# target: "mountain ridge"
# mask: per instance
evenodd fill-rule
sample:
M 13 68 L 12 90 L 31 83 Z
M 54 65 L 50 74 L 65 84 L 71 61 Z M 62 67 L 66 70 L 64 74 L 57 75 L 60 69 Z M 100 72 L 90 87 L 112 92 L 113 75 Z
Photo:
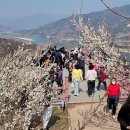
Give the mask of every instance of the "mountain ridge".
M 75 28 L 70 21 L 73 17 L 73 15 L 68 17 L 67 17 L 46 25 L 45 26 L 41 26 L 37 28 L 31 30 L 27 30 L 21 31 L 21 33 L 31 35 L 40 35 L 44 37 L 48 37 L 47 36 L 58 38 L 77 37 L 78 33 L 77 33 Z M 91 18 L 91 22 L 94 27 L 98 27 L 100 22 L 101 24 L 103 21 L 109 26 L 110 26 L 112 33 L 116 34 L 121 33 L 126 33 L 130 31 L 130 27 L 129 29 L 127 26 L 129 23 L 124 19 L 118 16 L 113 14 L 113 13 L 106 9 L 106 10 L 95 12 L 94 12 L 87 14 L 83 14 L 81 15 L 86 23 L 88 20 L 88 18 Z M 124 5 L 126 6 L 116 7 L 112 9 L 126 16 L 130 16 L 130 5 Z
M 37 27 L 41 25 L 46 25 L 47 23 L 51 23 L 64 17 L 65 16 L 62 16 L 54 14 L 52 14 L 38 13 L 33 15 L 21 17 L 16 18 L 18 17 L 14 18 L 16 17 L 10 17 L 0 18 L 0 25 L 5 26 L 12 28 L 12 30 L 16 31 L 26 29 L 32 29 Z

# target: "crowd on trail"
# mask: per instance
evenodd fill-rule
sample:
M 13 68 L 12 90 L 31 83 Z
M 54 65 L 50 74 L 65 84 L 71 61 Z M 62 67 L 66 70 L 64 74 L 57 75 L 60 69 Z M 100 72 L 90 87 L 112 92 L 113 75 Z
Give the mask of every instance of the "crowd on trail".
M 59 49 L 55 46 L 54 47 L 48 46 L 49 47 L 45 50 L 40 51 L 40 53 L 37 52 L 35 56 L 33 58 L 33 63 L 38 67 L 49 69 L 48 87 L 54 87 L 54 82 L 56 82 L 58 87 L 62 87 L 63 85 L 63 69 L 66 68 L 68 72 L 68 80 L 70 84 L 70 88 L 72 86 L 74 89 L 74 96 L 79 96 L 80 82 L 86 80 L 87 82 L 87 87 L 86 85 L 87 93 L 89 97 L 94 95 L 95 91 L 100 91 L 102 87 L 103 85 L 106 92 L 107 100 L 107 104 L 110 112 L 114 120 L 121 92 L 119 84 L 116 82 L 116 78 L 112 77 L 109 84 L 107 84 L 107 79 L 111 78 L 108 76 L 107 71 L 107 65 L 100 64 L 97 59 L 96 61 L 94 58 L 94 51 L 92 50 L 88 53 L 86 55 L 85 49 L 81 46 L 80 48 L 76 48 L 69 50 L 65 50 L 65 48 L 63 47 Z M 126 102 L 122 107 L 118 115 L 118 121 L 120 122 L 121 126 L 121 130 L 130 130 L 130 96 L 129 96 Z M 60 91 L 58 89 L 58 94 L 64 93 L 63 92 L 62 88 Z M 96 87 L 96 81 L 98 81 L 98 85 Z

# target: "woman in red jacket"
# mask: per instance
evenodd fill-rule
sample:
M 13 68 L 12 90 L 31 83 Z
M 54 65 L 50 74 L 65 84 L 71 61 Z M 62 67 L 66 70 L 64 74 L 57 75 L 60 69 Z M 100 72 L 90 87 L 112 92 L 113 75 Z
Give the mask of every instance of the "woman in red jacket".
M 112 113 L 112 117 L 115 118 L 116 110 L 119 100 L 119 96 L 121 95 L 120 87 L 119 84 L 116 83 L 116 79 L 114 78 L 112 78 L 111 81 L 110 85 L 108 85 L 106 92 L 106 96 L 108 96 L 107 100 L 110 113 L 111 111 Z

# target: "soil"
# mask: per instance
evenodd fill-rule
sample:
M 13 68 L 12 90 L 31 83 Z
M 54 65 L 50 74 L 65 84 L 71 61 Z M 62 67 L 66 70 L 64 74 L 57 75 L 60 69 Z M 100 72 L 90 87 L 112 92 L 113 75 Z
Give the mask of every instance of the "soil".
M 79 130 L 79 126 L 80 126 L 80 130 L 115 130 L 120 130 L 120 126 L 117 120 L 117 115 L 116 113 L 116 117 L 114 120 L 111 115 L 108 111 L 107 109 L 107 105 L 106 103 L 102 103 L 95 114 L 94 115 L 92 119 L 90 119 L 93 114 L 92 113 L 93 109 L 98 105 L 98 103 L 90 104 L 91 103 L 87 104 L 71 105 L 69 105 L 68 111 L 70 118 L 71 123 L 70 130 Z M 86 124 L 84 128 L 83 126 L 83 129 L 82 128 L 82 126 L 85 119 L 87 124 L 87 126 Z M 121 106 L 121 102 L 120 104 L 119 102 L 117 112 L 117 114 Z

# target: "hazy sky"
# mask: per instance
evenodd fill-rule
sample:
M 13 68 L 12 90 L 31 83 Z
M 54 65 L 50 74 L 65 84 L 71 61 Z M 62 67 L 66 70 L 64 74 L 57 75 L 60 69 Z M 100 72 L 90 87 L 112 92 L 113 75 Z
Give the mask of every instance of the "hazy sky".
M 73 13 L 73 9 L 76 10 L 80 9 L 80 4 L 81 0 L 0 0 L 0 17 L 8 17 L 6 16 L 15 17 L 20 17 L 27 16 L 39 13 L 52 14 L 60 15 L 64 16 L 68 16 L 72 14 Z M 87 13 L 91 12 L 105 9 L 105 7 L 101 4 L 100 0 L 83 0 L 83 13 Z M 110 7 L 120 6 L 128 4 L 130 4 L 130 0 L 105 0 L 107 4 L 111 6 Z

